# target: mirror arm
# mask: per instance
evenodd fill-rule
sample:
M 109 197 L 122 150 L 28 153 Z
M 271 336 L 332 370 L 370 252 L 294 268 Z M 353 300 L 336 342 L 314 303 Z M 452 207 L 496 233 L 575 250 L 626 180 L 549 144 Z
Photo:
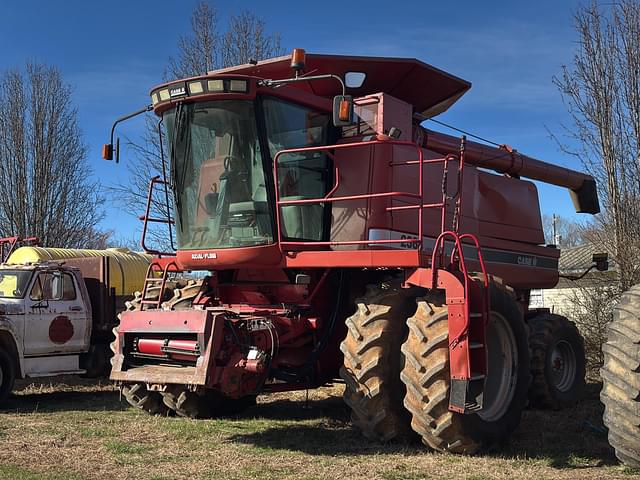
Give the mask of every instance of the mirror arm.
M 276 87 L 288 84 L 306 81 L 329 79 L 333 79 L 337 80 L 340 84 L 342 88 L 342 95 L 345 96 L 346 94 L 346 87 L 344 82 L 341 77 L 333 74 L 324 74 L 326 75 L 306 76 L 297 76 L 294 78 L 279 80 L 274 80 L 268 79 L 262 80 L 258 82 L 260 86 L 272 87 Z
M 127 115 L 121 117 L 115 120 L 112 126 L 110 136 L 110 141 L 109 145 L 113 145 L 113 141 L 115 129 L 117 125 L 122 122 L 144 113 L 151 111 L 154 107 L 150 104 L 143 108 Z M 116 151 L 115 163 L 119 163 L 119 141 L 117 146 Z

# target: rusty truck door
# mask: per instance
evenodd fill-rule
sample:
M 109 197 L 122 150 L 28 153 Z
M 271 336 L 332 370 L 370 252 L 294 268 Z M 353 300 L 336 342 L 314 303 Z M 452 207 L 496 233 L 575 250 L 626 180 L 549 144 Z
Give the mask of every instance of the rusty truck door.
M 66 272 L 39 272 L 34 278 L 32 287 L 26 302 L 26 312 L 24 338 L 24 352 L 26 356 L 47 355 L 58 353 L 78 353 L 86 351 L 88 346 L 87 337 L 87 330 L 89 323 L 88 314 L 74 276 Z M 54 274 L 60 275 L 63 283 L 62 292 L 57 298 L 53 291 Z

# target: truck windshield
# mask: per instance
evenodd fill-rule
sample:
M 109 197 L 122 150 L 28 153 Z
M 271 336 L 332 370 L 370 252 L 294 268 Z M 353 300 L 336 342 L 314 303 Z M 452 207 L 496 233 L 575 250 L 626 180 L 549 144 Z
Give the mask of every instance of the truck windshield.
M 32 275 L 32 271 L 24 270 L 0 270 L 0 298 L 22 298 L 25 293 Z
M 228 248 L 268 244 L 273 242 L 271 215 L 267 198 L 263 161 L 257 134 L 253 102 L 236 100 L 225 100 L 212 102 L 181 104 L 164 115 L 170 149 L 178 247 L 184 249 Z

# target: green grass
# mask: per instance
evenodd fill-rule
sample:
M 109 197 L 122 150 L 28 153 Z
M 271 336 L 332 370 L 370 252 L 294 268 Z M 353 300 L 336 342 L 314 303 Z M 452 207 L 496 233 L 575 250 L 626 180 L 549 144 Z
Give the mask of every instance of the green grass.
M 106 448 L 111 454 L 117 455 L 139 455 L 144 454 L 152 450 L 154 448 L 148 445 L 132 444 L 117 440 L 110 440 L 104 443 Z
M 505 445 L 495 446 L 475 457 L 430 453 L 419 443 L 381 444 L 367 441 L 350 427 L 349 414 L 340 397 L 340 387 L 310 392 L 309 408 L 305 408 L 304 393 L 288 393 L 259 398 L 259 404 L 236 417 L 210 420 L 193 420 L 175 417 L 152 417 L 123 405 L 111 387 L 84 384 L 80 391 L 52 386 L 45 390 L 22 392 L 10 400 L 9 408 L 0 414 L 0 480 L 101 480 L 248 479 L 344 480 L 355 478 L 378 480 L 462 479 L 469 480 L 502 479 L 614 479 L 638 475 L 637 471 L 619 466 L 604 438 L 584 427 L 585 421 L 596 425 L 602 414 L 596 388 L 589 391 L 589 398 L 573 409 L 561 412 L 524 411 L 521 425 Z
M 8 465 L 0 465 L 0 478 L 7 480 L 82 480 L 83 477 L 81 477 L 73 473 L 40 473 L 26 468 Z
M 624 466 L 621 470 L 624 475 L 640 477 L 640 468 L 636 468 Z

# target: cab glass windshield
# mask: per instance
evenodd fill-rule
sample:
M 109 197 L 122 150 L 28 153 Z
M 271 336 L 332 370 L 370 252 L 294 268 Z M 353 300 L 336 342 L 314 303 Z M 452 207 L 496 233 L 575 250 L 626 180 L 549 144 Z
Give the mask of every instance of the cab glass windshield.
M 171 175 L 174 194 L 176 229 L 179 249 L 192 249 L 229 248 L 269 244 L 273 242 L 272 221 L 267 198 L 263 160 L 257 134 L 253 102 L 237 100 L 226 100 L 211 102 L 181 104 L 164 115 L 171 156 Z
M 22 298 L 24 295 L 33 271 L 15 270 L 0 270 L 0 298 Z

